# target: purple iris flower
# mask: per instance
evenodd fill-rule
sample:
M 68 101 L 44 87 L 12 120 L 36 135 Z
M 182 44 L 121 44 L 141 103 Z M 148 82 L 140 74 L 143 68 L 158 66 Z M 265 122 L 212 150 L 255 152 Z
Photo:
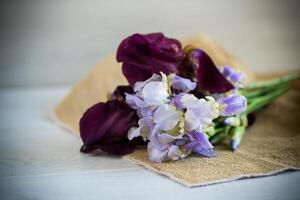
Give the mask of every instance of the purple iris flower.
M 132 87 L 137 81 L 143 81 L 151 77 L 153 73 L 158 73 L 162 72 L 166 74 L 173 73 L 177 73 L 177 67 L 180 65 L 184 58 L 184 55 L 181 44 L 178 40 L 170 38 L 165 37 L 162 33 L 158 33 L 142 34 L 137 33 L 128 37 L 121 42 L 117 51 L 117 61 L 122 63 L 122 70 L 124 75 Z
M 213 62 L 207 53 L 200 49 L 194 49 L 188 55 L 183 63 L 179 68 L 179 73 L 185 77 L 192 79 L 195 78 L 197 81 L 197 87 L 200 89 L 205 90 L 211 93 L 223 93 L 228 91 L 234 88 L 234 87 L 219 70 Z
M 221 98 L 216 101 L 221 105 L 220 115 L 223 116 L 227 116 L 236 115 L 246 111 L 247 107 L 247 99 L 243 96 L 234 94 L 227 97 Z
M 131 140 L 133 141 L 128 140 L 127 135 L 129 129 L 137 124 L 138 117 L 135 112 L 125 102 L 121 101 L 113 100 L 105 103 L 101 102 L 89 108 L 83 115 L 80 120 L 80 135 L 84 144 L 81 149 L 82 152 L 89 152 L 96 149 L 101 149 L 101 150 L 110 154 L 124 155 L 130 153 L 134 150 L 135 145 L 140 141 L 139 139 Z
M 208 139 L 203 132 L 193 131 L 188 134 L 187 133 L 188 138 L 188 142 L 185 145 L 186 150 L 189 152 L 195 152 L 203 156 L 208 157 L 212 157 L 216 155 L 216 153 L 215 153 L 212 145 L 209 141 Z

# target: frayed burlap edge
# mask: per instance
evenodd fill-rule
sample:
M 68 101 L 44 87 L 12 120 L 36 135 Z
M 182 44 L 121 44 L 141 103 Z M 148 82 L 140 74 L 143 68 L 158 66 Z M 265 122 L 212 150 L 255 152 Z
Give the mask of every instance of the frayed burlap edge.
M 294 167 L 287 167 L 269 172 L 270 173 L 247 174 L 238 176 L 236 176 L 229 178 L 222 179 L 214 181 L 211 181 L 203 183 L 190 183 L 179 178 L 178 178 L 173 174 L 161 171 L 137 159 L 135 159 L 131 157 L 123 156 L 122 158 L 136 164 L 141 166 L 147 169 L 165 177 L 169 178 L 174 181 L 188 188 L 199 187 L 207 186 L 216 184 L 229 182 L 244 179 L 256 178 L 261 177 L 265 177 L 279 174 L 288 171 L 299 171 L 300 169 L 300 168 Z

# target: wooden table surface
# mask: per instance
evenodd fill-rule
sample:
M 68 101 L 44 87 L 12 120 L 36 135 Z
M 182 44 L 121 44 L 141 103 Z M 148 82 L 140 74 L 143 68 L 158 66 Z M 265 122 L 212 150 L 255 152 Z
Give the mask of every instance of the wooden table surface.
M 70 87 L 50 87 L 38 88 L 29 88 L 0 89 L 0 110 L 1 114 L 0 127 L 0 199 L 98 199 L 153 199 L 231 199 L 300 199 L 300 172 L 287 172 L 276 176 L 243 180 L 197 188 L 187 188 L 164 177 L 156 174 L 120 158 L 116 157 L 84 155 L 79 152 L 81 140 L 54 124 L 51 118 L 51 111 L 54 106 L 68 91 Z

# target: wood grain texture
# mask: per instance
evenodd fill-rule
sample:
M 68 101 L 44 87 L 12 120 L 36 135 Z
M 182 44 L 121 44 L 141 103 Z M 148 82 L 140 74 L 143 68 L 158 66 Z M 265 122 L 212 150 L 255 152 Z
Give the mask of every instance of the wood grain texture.
M 64 130 L 54 125 L 49 115 L 52 106 L 54 106 L 58 100 L 64 96 L 65 91 L 54 93 L 49 93 L 49 90 L 37 89 L 30 90 L 26 89 L 24 90 L 9 90 L 1 91 L 0 95 L 1 103 L 0 138 L 0 162 L 1 164 L 0 177 L 22 176 L 48 174 L 75 173 L 79 173 L 87 171 L 103 171 L 121 169 L 134 169 L 139 168 L 127 161 L 114 157 L 104 156 L 100 160 L 98 155 L 84 155 L 79 152 L 79 148 L 82 142 L 77 138 L 70 134 L 66 134 Z
M 210 200 L 220 199 L 227 200 L 241 199 L 246 200 L 260 199 L 263 200 L 274 199 L 297 200 L 299 196 L 298 185 L 300 177 L 300 173 L 290 173 L 282 176 L 270 177 L 259 179 L 243 180 L 239 182 L 233 182 L 226 184 L 222 184 L 206 187 L 189 189 L 172 182 L 167 179 L 144 170 L 138 169 L 133 170 L 106 172 L 93 172 L 73 174 L 65 174 L 57 176 L 48 175 L 46 176 L 38 176 L 22 177 L 7 179 L 0 179 L 0 193 L 6 195 L 4 199 L 8 200 L 13 199 L 28 199 L 51 200 L 54 198 L 58 200 L 75 200 L 80 199 L 97 200 L 101 199 L 114 200 L 137 200 L 141 199 L 146 200 L 156 200 L 165 199 L 180 200 L 184 199 L 195 200 L 203 199 Z

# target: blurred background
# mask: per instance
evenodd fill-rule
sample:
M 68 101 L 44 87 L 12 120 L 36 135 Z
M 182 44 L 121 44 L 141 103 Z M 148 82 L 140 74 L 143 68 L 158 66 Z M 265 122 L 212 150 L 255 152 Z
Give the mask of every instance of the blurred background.
M 161 31 L 171 37 L 181 38 L 201 33 L 210 36 L 232 53 L 238 57 L 252 69 L 262 73 L 271 70 L 288 70 L 300 68 L 300 22 L 300 10 L 298 1 L 280 0 L 232 0 L 220 1 L 198 0 L 172 0 L 168 1 L 160 0 L 92 0 L 88 1 L 78 0 L 47 0 L 5 1 L 1 0 L 0 11 L 0 86 L 37 86 L 71 84 L 76 82 L 104 56 L 115 51 L 118 45 L 123 38 L 133 33 L 138 32 L 144 33 Z

